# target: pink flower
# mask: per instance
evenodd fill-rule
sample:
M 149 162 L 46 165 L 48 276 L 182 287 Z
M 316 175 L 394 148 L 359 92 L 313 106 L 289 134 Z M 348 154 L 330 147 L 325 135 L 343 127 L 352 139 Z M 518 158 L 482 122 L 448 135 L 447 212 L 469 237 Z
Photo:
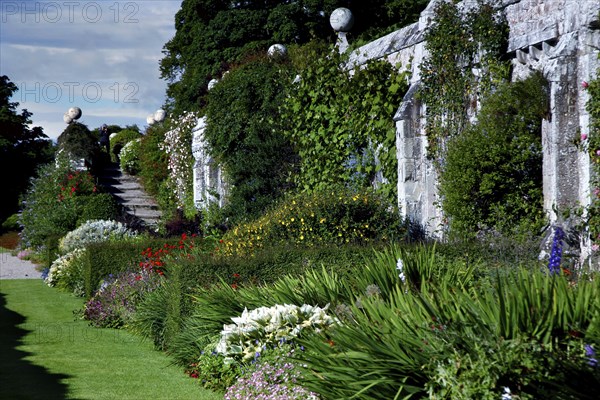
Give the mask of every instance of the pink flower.
M 587 140 L 588 136 L 587 134 L 583 133 L 581 135 L 581 140 L 583 141 Z
M 600 149 L 598 150 L 596 150 L 596 155 L 599 156 L 600 156 Z
M 595 188 L 593 192 L 597 197 L 600 193 L 600 188 Z
M 586 81 L 582 81 L 581 85 L 583 89 L 587 89 L 589 87 L 589 83 Z
M 593 244 L 591 248 L 592 248 L 592 251 L 598 251 L 598 250 L 600 247 L 598 244 Z

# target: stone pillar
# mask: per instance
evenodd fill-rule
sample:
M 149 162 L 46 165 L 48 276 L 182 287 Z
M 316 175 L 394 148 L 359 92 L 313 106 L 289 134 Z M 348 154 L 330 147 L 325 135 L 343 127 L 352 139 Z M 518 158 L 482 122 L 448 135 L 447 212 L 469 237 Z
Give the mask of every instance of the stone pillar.
M 433 164 L 427 157 L 427 138 L 424 134 L 422 120 L 423 112 L 421 103 L 415 96 L 418 91 L 419 83 L 414 83 L 409 89 L 405 96 L 401 105 L 394 118 L 396 125 L 396 142 L 398 165 L 398 205 L 402 215 L 429 235 L 435 237 L 441 237 L 443 230 L 443 215 L 437 204 L 438 195 L 437 184 L 437 172 Z

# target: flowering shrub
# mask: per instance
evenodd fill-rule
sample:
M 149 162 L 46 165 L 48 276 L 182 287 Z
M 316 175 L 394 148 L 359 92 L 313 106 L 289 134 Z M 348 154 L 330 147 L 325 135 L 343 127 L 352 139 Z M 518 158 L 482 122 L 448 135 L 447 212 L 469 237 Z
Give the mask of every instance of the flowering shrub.
M 194 159 L 190 150 L 192 142 L 192 130 L 195 126 L 197 122 L 197 116 L 193 113 L 186 113 L 179 119 L 174 121 L 172 129 L 165 134 L 164 142 L 159 146 L 168 156 L 168 167 L 169 173 L 168 182 L 168 186 L 176 197 L 178 206 L 182 207 L 185 206 L 193 195 L 192 189 L 193 181 L 193 168 Z M 193 204 L 193 197 L 191 199 Z
M 235 358 L 247 361 L 253 358 L 269 345 L 277 344 L 281 339 L 290 340 L 296 338 L 305 330 L 319 332 L 337 323 L 337 319 L 326 314 L 327 306 L 323 308 L 304 304 L 300 307 L 286 304 L 287 305 L 276 305 L 272 307 L 260 307 L 249 312 L 246 308 L 240 317 L 231 318 L 234 324 L 224 325 L 219 342 L 216 347 L 216 352 L 225 356 L 225 362 L 231 362 Z
M 91 324 L 97 327 L 104 327 L 117 328 L 127 324 L 130 320 L 138 305 L 143 300 L 144 295 L 155 290 L 162 282 L 162 276 L 150 270 L 141 270 L 134 272 L 128 272 L 122 273 L 116 276 L 110 276 L 104 281 L 96 294 L 85 304 L 83 312 L 84 319 L 89 320 Z
M 383 197 L 371 191 L 357 193 L 343 189 L 338 190 L 315 193 L 302 193 L 288 198 L 273 209 L 254 221 L 234 227 L 223 238 L 223 243 L 219 248 L 219 253 L 227 255 L 252 253 L 255 249 L 270 245 L 293 243 L 304 246 L 314 246 L 320 244 L 366 243 L 379 240 L 388 240 L 401 237 L 405 234 L 405 229 L 398 214 L 390 209 L 389 204 Z
M 81 260 L 86 250 L 82 248 L 77 248 L 60 257 L 53 262 L 50 267 L 47 275 L 44 280 L 48 286 L 57 286 L 74 290 L 78 294 L 83 293 L 83 282 L 81 278 Z
M 227 400 L 241 399 L 240 400 L 270 399 L 277 400 L 315 400 L 319 398 L 315 393 L 310 392 L 297 384 L 300 376 L 296 367 L 290 362 L 280 362 L 274 364 L 268 363 L 262 363 L 250 374 L 246 377 L 240 377 L 234 385 L 228 388 L 224 398 Z
M 93 243 L 97 243 L 109 240 L 122 240 L 120 239 L 135 237 L 136 233 L 128 229 L 126 226 L 119 222 L 108 220 L 92 220 L 85 223 L 76 229 L 70 232 L 60 240 L 59 247 L 61 252 L 66 253 L 79 248 L 83 248 L 88 244 Z
M 131 175 L 136 175 L 140 171 L 139 154 L 141 150 L 141 138 L 130 141 L 121 149 L 120 156 L 120 160 L 119 160 L 121 169 Z

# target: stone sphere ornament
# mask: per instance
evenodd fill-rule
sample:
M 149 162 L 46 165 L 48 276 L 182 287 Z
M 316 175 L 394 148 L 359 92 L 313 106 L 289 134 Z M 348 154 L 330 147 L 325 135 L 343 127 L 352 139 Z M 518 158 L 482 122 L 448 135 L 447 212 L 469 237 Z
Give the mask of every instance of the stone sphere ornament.
M 287 47 L 282 44 L 272 44 L 274 45 L 270 46 L 267 53 L 270 58 L 277 59 L 285 58 L 287 55 Z
M 148 125 L 153 125 L 155 123 L 154 114 L 151 114 L 147 116 L 146 121 Z
M 73 118 L 70 117 L 68 113 L 68 112 L 63 115 L 63 121 L 67 124 L 71 124 L 73 122 Z
M 73 120 L 77 120 L 81 117 L 82 113 L 81 109 L 78 107 L 72 107 L 68 109 L 68 114 L 72 119 Z
M 209 91 L 216 86 L 216 84 L 220 81 L 217 79 L 211 79 L 208 84 L 208 89 Z
M 166 116 L 166 112 L 164 110 L 160 109 L 154 113 L 154 118 L 155 122 L 163 122 Z
M 347 8 L 342 7 L 334 10 L 330 16 L 330 24 L 333 29 L 337 32 L 348 32 L 352 27 L 354 23 L 354 17 L 351 11 Z

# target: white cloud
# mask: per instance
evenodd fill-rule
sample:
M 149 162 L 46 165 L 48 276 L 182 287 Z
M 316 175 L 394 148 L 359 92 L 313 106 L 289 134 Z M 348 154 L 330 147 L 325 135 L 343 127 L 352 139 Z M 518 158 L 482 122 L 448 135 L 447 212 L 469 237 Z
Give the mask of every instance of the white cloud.
M 159 61 L 162 57 L 162 46 L 175 35 L 174 17 L 181 4 L 181 0 L 123 1 L 13 1 L 1 0 L 0 8 L 0 74 L 5 75 L 21 89 L 12 99 L 33 113 L 33 125 L 42 126 L 46 134 L 54 138 L 64 130 L 63 115 L 70 106 L 79 106 L 83 111 L 83 119 L 92 129 L 104 123 L 145 125 L 145 117 L 161 106 L 165 99 L 166 82 L 160 79 Z

